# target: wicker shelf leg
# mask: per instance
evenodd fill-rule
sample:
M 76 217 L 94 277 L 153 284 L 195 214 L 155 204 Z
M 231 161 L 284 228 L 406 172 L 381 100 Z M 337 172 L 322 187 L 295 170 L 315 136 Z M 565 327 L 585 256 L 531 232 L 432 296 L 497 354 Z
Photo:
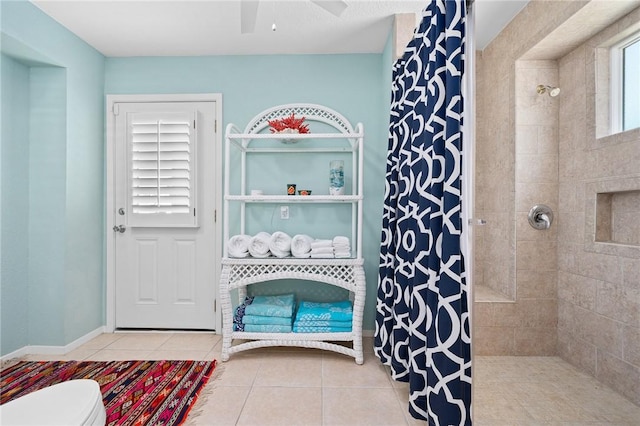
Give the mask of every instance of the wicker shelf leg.
M 353 311 L 352 328 L 354 332 L 353 348 L 355 353 L 355 362 L 358 364 L 363 364 L 364 360 L 363 354 L 362 337 L 362 320 L 363 316 L 366 292 L 366 281 L 363 266 L 358 266 L 354 268 L 355 293 Z
M 232 306 L 230 298 L 230 292 L 228 291 L 230 266 L 224 265 L 222 268 L 220 282 L 220 296 L 223 320 L 222 331 L 223 336 L 222 339 L 222 352 L 221 356 L 223 362 L 229 360 L 229 350 L 231 346 L 232 339 L 233 323 Z

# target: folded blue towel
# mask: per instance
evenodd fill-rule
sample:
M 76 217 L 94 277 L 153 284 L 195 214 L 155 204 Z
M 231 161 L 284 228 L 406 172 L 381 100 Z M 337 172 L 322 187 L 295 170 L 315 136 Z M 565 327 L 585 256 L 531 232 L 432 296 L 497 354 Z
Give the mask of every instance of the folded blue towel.
M 244 315 L 242 319 L 243 324 L 269 325 L 286 325 L 291 326 L 292 321 L 292 317 L 284 317 L 264 316 L 248 315 Z
M 328 327 L 349 328 L 353 325 L 351 321 L 320 320 L 315 321 L 311 320 L 308 321 L 295 319 L 294 326 L 305 327 Z
M 286 294 L 288 295 L 268 296 L 255 296 L 253 302 L 245 308 L 245 315 L 264 316 L 287 317 L 291 318 L 293 316 L 294 306 L 294 294 Z
M 319 333 L 342 332 L 351 332 L 352 330 L 351 326 L 347 327 L 304 327 L 298 326 L 294 324 L 293 328 L 293 332 L 298 333 Z
M 275 325 L 261 324 L 263 325 L 255 324 L 234 324 L 234 331 L 254 332 L 275 333 L 291 333 L 292 329 L 291 325 Z
M 326 320 L 347 321 L 351 321 L 353 314 L 351 302 L 348 300 L 345 301 L 333 302 L 315 302 L 301 301 L 296 318 L 297 321 L 313 321 Z
M 247 306 L 251 304 L 253 301 L 254 297 L 246 297 L 243 303 L 237 307 L 236 308 L 234 312 L 233 320 L 234 324 L 242 324 L 242 320 L 245 314 L 245 310 Z

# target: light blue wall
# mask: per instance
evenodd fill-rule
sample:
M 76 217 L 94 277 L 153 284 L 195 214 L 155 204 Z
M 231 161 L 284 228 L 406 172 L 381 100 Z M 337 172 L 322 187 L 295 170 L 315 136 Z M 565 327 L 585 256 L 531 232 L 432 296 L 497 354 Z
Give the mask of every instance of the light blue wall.
M 189 93 L 218 92 L 223 94 L 223 124 L 233 123 L 243 128 L 253 116 L 265 109 L 280 104 L 301 102 L 325 105 L 341 113 L 353 123 L 362 122 L 365 129 L 365 162 L 364 243 L 365 271 L 367 278 L 367 301 L 365 310 L 364 329 L 374 329 L 378 260 L 385 164 L 384 160 L 387 147 L 385 125 L 388 108 L 380 106 L 388 100 L 388 95 L 383 96 L 380 88 L 387 85 L 382 80 L 382 56 L 378 54 L 355 55 L 236 56 L 159 58 L 107 58 L 106 65 L 105 92 L 109 94 L 152 93 Z M 306 181 L 317 188 L 328 177 L 328 161 L 319 160 L 317 168 L 298 177 L 298 183 Z M 315 237 L 335 235 L 329 224 L 308 230 Z M 278 159 L 264 158 L 266 168 Z M 308 160 L 301 156 L 300 163 L 307 164 Z M 292 216 L 299 214 L 293 207 Z
M 372 330 L 374 325 L 379 243 L 384 179 L 389 98 L 387 61 L 389 46 L 382 55 L 247 56 L 152 58 L 105 58 L 28 2 L 0 2 L 2 25 L 2 51 L 14 57 L 2 65 L 3 83 L 14 87 L 14 92 L 2 91 L 2 118 L 18 127 L 2 127 L 2 280 L 0 284 L 2 355 L 26 345 L 65 345 L 104 324 L 104 94 L 218 92 L 223 94 L 224 121 L 244 125 L 257 112 L 277 104 L 299 102 L 324 104 L 340 112 L 353 122 L 362 121 L 366 129 L 365 152 L 365 200 L 364 251 L 367 286 L 365 329 Z M 7 205 L 19 206 L 27 211 L 19 218 L 8 210 Z M 11 98 L 18 88 L 27 92 L 18 104 Z M 12 233 L 8 223 L 15 224 L 21 233 Z M 19 165 L 20 173 L 13 172 Z
M 29 128 L 29 170 L 28 183 L 29 207 L 28 211 L 29 233 L 29 343 L 41 345 L 60 345 L 64 342 L 64 306 L 66 294 L 65 287 L 65 249 L 64 245 L 66 236 L 65 217 L 66 211 L 65 202 L 67 125 L 66 120 L 67 105 L 66 100 L 66 69 L 58 67 L 30 67 Z
M 104 324 L 104 186 L 103 179 L 104 155 L 104 57 L 27 1 L 2 1 L 1 6 L 2 52 L 13 57 L 13 61 L 28 68 L 28 89 L 23 100 L 29 104 L 21 110 L 15 107 L 3 90 L 2 97 L 3 117 L 28 117 L 27 130 L 13 133 L 11 143 L 19 136 L 22 140 L 18 156 L 26 163 L 23 175 L 3 174 L 2 195 L 5 199 L 5 188 L 21 187 L 27 190 L 14 202 L 25 207 L 22 220 L 27 222 L 22 242 L 26 241 L 28 254 L 21 256 L 21 262 L 27 264 L 27 274 L 3 270 L 0 292 L 4 306 L 7 295 L 27 293 L 27 302 L 16 305 L 14 315 L 6 321 L 4 308 L 1 327 L 2 341 L 18 342 L 19 347 L 2 345 L 2 355 L 23 347 L 26 326 L 26 344 L 63 346 Z M 2 224 L 3 264 L 8 253 L 4 244 L 8 229 Z M 14 324 L 13 318 L 26 318 L 21 329 Z M 3 219 L 8 210 L 7 204 L 3 202 Z M 3 131 L 3 154 L 7 131 Z
M 2 327 L 0 346 L 4 351 L 10 352 L 26 345 L 28 341 L 27 315 L 28 309 L 28 214 L 29 208 L 28 195 L 29 153 L 28 147 L 29 139 L 29 68 L 7 56 L 1 54 L 1 102 L 0 106 L 2 115 L 1 138 L 1 205 L 1 270 L 0 280 L 2 287 L 0 294 L 0 320 Z M 5 287 L 4 283 L 13 283 Z

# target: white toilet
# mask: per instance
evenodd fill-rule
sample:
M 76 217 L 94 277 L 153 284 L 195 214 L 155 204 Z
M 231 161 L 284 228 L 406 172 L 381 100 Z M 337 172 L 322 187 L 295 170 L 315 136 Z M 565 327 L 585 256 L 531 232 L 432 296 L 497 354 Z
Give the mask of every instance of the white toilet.
M 0 426 L 12 426 L 16 425 L 47 426 L 104 426 L 106 422 L 106 413 L 98 383 L 93 380 L 80 379 L 68 381 L 50 386 L 23 396 L 0 406 Z

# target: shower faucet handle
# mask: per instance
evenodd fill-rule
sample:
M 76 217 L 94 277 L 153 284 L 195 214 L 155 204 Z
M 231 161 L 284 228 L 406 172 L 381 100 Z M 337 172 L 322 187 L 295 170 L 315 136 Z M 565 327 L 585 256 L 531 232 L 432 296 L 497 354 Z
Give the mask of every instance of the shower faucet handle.
M 550 207 L 543 204 L 539 204 L 532 207 L 528 214 L 528 222 L 534 229 L 539 230 L 544 230 L 549 229 L 553 221 L 553 213 Z

